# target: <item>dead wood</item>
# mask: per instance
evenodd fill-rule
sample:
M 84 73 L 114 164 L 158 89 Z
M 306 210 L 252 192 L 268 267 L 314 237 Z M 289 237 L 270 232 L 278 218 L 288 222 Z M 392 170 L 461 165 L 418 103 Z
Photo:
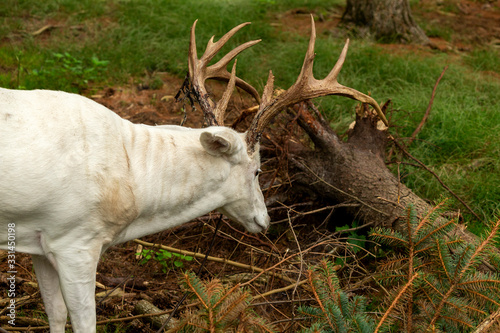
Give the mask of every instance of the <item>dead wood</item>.
M 308 109 L 307 104 L 299 104 L 293 110 L 298 116 L 298 123 L 314 144 L 314 148 L 303 147 L 298 151 L 296 146 L 290 152 L 289 166 L 295 183 L 311 189 L 320 197 L 330 202 L 341 203 L 358 203 L 357 207 L 346 208 L 350 215 L 359 217 L 366 223 L 371 222 L 375 226 L 397 227 L 399 219 L 408 203 L 413 203 L 421 213 L 430 207 L 427 203 L 402 184 L 398 180 L 385 165 L 385 149 L 387 142 L 388 134 L 385 126 L 377 127 L 378 119 L 370 114 L 363 116 L 357 115 L 355 126 L 348 134 L 348 142 L 343 142 L 323 120 L 316 119 Z
M 145 300 L 141 300 L 135 305 L 134 312 L 139 315 L 146 314 L 155 314 L 155 316 L 146 317 L 142 319 L 150 323 L 153 327 L 158 328 L 162 327 L 163 323 L 167 320 L 168 316 L 167 314 L 160 315 L 161 312 L 165 312 L 159 309 L 151 303 Z
M 480 324 L 474 332 L 475 333 L 489 332 L 493 332 L 493 330 L 490 330 L 494 324 L 499 322 L 500 318 L 500 309 L 499 309 L 493 313 Z
M 341 140 L 323 119 L 314 116 L 307 103 L 299 103 L 289 110 L 289 119 L 297 119 L 298 124 L 312 142 L 313 146 L 309 143 L 297 144 L 298 139 L 292 140 L 288 137 L 281 139 L 274 136 L 273 140 L 284 146 L 284 150 L 288 151 L 288 162 L 287 177 L 291 178 L 292 185 L 291 191 L 307 191 L 328 204 L 356 203 L 345 208 L 348 215 L 359 220 L 364 224 L 370 223 L 373 227 L 380 226 L 402 230 L 406 207 L 410 204 L 414 206 L 418 215 L 422 216 L 431 209 L 431 205 L 402 183 L 385 165 L 386 149 L 392 137 L 373 112 L 368 112 L 363 115 L 357 114 L 354 127 L 347 133 L 348 137 L 347 142 Z M 466 230 L 464 226 L 458 224 L 453 233 L 469 242 L 477 243 L 477 237 Z
M 34 326 L 47 325 L 49 324 L 45 321 L 41 319 L 36 318 L 20 317 L 16 317 L 15 320 L 15 324 L 18 325 L 24 325 L 29 326 L 33 325 Z M 0 316 L 0 323 L 3 324 L 8 324 L 11 319 L 12 321 L 12 318 L 8 316 Z M 12 327 L 12 328 L 18 330 L 22 330 L 20 328 Z M 6 328 L 9 330 L 8 328 L 11 328 L 11 327 Z
M 418 134 L 422 129 L 426 122 L 429 116 L 432 107 L 436 92 L 438 86 L 446 71 L 448 67 L 449 66 L 445 66 L 442 72 L 437 80 L 433 89 L 429 103 L 423 118 L 415 130 L 412 134 L 408 142 L 409 146 L 415 139 Z

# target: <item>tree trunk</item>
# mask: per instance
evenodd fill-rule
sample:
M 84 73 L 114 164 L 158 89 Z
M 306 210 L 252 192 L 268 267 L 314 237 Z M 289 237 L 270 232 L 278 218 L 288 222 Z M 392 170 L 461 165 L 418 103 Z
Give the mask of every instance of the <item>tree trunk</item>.
M 429 44 L 429 40 L 421 28 L 414 22 L 408 0 L 347 0 L 346 9 L 341 20 L 345 23 L 353 23 L 357 26 L 363 28 L 368 28 L 371 33 L 379 40 L 395 41 L 407 43 Z
M 431 208 L 428 204 L 400 182 L 385 165 L 385 149 L 387 141 L 387 129 L 380 130 L 377 126 L 378 119 L 374 114 L 363 117 L 357 116 L 355 126 L 349 133 L 347 142 L 342 142 L 326 123 L 316 119 L 307 111 L 305 103 L 296 107 L 299 125 L 304 129 L 315 145 L 314 149 L 304 149 L 292 155 L 292 165 L 300 174 L 296 181 L 302 185 L 311 188 L 322 197 L 334 202 L 351 202 L 356 203 L 360 206 L 351 209 L 351 215 L 356 216 L 366 223 L 371 223 L 375 226 L 398 227 L 399 217 L 403 215 L 406 206 L 411 202 L 416 208 L 417 212 L 422 213 Z
M 406 208 L 410 203 L 414 206 L 418 216 L 424 216 L 432 207 L 402 183 L 385 165 L 385 153 L 389 135 L 385 127 L 374 112 L 368 112 L 364 116 L 357 115 L 354 128 L 349 131 L 347 143 L 341 140 L 319 114 L 315 118 L 305 102 L 294 106 L 295 117 L 301 127 L 314 144 L 314 149 L 307 145 L 298 146 L 288 139 L 289 174 L 293 175 L 293 182 L 299 188 L 314 192 L 317 196 L 327 202 L 335 203 L 357 203 L 356 207 L 348 208 L 347 213 L 361 221 L 361 224 L 370 224 L 371 227 L 382 226 L 402 231 L 407 226 L 403 223 L 406 212 Z M 469 242 L 476 242 L 478 238 L 461 227 L 457 226 L 453 233 Z

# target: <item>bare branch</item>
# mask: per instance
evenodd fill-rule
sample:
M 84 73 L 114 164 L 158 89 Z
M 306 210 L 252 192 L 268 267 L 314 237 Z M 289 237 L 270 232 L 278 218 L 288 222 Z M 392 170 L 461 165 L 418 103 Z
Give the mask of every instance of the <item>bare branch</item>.
M 436 91 L 438 86 L 448 67 L 449 66 L 445 66 L 442 72 L 437 80 L 433 89 L 429 103 L 423 118 L 415 130 L 412 134 L 409 140 L 408 145 L 410 145 L 415 139 L 418 133 L 420 132 L 428 118 L 432 107 Z

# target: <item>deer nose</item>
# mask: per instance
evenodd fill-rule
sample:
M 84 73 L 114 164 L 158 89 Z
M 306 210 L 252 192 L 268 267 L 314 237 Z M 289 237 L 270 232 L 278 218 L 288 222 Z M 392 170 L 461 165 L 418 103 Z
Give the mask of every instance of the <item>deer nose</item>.
M 254 221 L 258 226 L 262 228 L 261 232 L 266 232 L 269 226 L 270 222 L 270 217 L 267 213 L 266 215 L 263 219 L 256 217 L 254 217 Z

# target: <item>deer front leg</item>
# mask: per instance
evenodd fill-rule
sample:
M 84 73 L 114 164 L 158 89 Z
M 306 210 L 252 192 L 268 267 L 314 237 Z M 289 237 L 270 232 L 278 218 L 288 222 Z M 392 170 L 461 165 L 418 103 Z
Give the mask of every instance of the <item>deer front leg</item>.
M 84 244 L 77 244 L 66 245 L 64 249 L 59 249 L 56 253 L 55 259 L 59 276 L 60 285 L 63 297 L 70 316 L 73 332 L 78 333 L 96 333 L 95 291 L 96 269 L 101 249 L 101 245 Z
M 65 325 L 67 321 L 67 309 L 62 294 L 59 283 L 59 277 L 57 272 L 53 266 L 45 256 L 36 255 L 32 255 L 32 259 L 41 294 L 43 299 L 50 326 L 50 333 L 65 333 Z

